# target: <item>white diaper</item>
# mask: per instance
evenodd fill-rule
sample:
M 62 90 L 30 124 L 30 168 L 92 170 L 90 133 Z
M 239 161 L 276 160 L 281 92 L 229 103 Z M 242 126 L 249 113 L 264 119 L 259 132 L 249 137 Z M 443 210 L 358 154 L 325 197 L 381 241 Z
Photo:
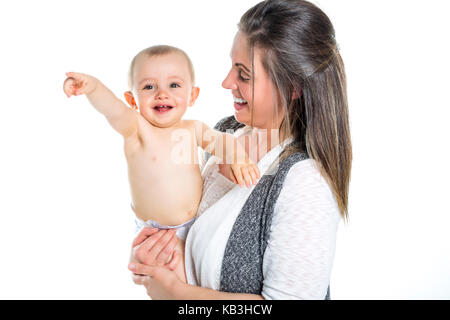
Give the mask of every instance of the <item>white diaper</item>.
M 144 221 L 136 217 L 135 219 L 136 225 L 137 226 L 136 233 L 138 233 L 142 228 L 146 227 L 151 228 L 168 229 L 172 229 L 176 228 L 177 230 L 176 234 L 178 238 L 184 241 L 185 241 L 186 238 L 189 230 L 196 218 L 196 217 L 180 225 L 176 226 L 172 226 L 160 225 L 158 222 L 151 220 Z

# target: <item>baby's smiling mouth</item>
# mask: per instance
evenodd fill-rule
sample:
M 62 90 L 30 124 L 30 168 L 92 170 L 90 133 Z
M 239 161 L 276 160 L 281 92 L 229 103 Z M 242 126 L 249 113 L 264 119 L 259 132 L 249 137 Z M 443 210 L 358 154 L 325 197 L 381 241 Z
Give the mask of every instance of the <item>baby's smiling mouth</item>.
M 157 105 L 153 107 L 154 110 L 161 113 L 166 112 L 172 109 L 173 107 L 174 106 L 166 105 Z

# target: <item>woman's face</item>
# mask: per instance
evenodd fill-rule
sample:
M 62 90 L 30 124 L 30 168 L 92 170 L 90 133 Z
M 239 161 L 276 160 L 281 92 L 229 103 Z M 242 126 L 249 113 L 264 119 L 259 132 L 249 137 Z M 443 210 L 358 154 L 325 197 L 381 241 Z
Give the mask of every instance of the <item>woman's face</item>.
M 253 126 L 260 129 L 278 129 L 282 120 L 284 115 L 280 107 L 278 111 L 278 116 L 275 108 L 277 98 L 274 93 L 274 86 L 262 64 L 262 50 L 254 47 L 254 99 L 252 104 L 252 69 L 250 50 L 246 36 L 243 32 L 238 32 L 235 37 L 231 53 L 232 67 L 222 84 L 225 89 L 230 89 L 234 99 L 235 116 L 238 122 L 248 125 L 252 125 L 252 112 L 251 107 L 253 104 Z

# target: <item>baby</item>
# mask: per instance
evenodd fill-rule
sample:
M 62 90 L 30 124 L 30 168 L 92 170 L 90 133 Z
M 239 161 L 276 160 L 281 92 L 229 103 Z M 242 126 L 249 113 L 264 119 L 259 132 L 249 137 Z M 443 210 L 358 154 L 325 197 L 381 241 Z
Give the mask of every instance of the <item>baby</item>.
M 125 98 L 130 107 L 125 104 L 97 79 L 85 74 L 69 72 L 64 83 L 64 91 L 67 96 L 85 94 L 92 105 L 107 118 L 111 126 L 124 137 L 124 149 L 127 162 L 133 209 L 140 227 L 146 226 L 167 229 L 177 228 L 177 234 L 183 241 L 194 220 L 201 197 L 203 184 L 197 157 L 197 146 L 218 157 L 225 163 L 230 163 L 230 179 L 241 186 L 255 184 L 259 176 L 258 167 L 250 161 L 247 155 L 233 135 L 212 130 L 200 121 L 182 119 L 187 107 L 193 105 L 199 94 L 199 88 L 194 86 L 194 72 L 191 61 L 184 51 L 170 46 L 153 46 L 138 53 L 132 61 L 129 72 L 129 91 L 125 92 Z

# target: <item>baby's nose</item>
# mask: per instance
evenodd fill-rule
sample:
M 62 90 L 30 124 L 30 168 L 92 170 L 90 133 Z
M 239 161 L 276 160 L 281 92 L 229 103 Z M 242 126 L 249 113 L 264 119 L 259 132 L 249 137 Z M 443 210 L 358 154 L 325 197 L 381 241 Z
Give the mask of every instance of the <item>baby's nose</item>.
M 170 96 L 168 94 L 165 90 L 162 90 L 158 91 L 157 95 L 157 99 L 166 99 Z

